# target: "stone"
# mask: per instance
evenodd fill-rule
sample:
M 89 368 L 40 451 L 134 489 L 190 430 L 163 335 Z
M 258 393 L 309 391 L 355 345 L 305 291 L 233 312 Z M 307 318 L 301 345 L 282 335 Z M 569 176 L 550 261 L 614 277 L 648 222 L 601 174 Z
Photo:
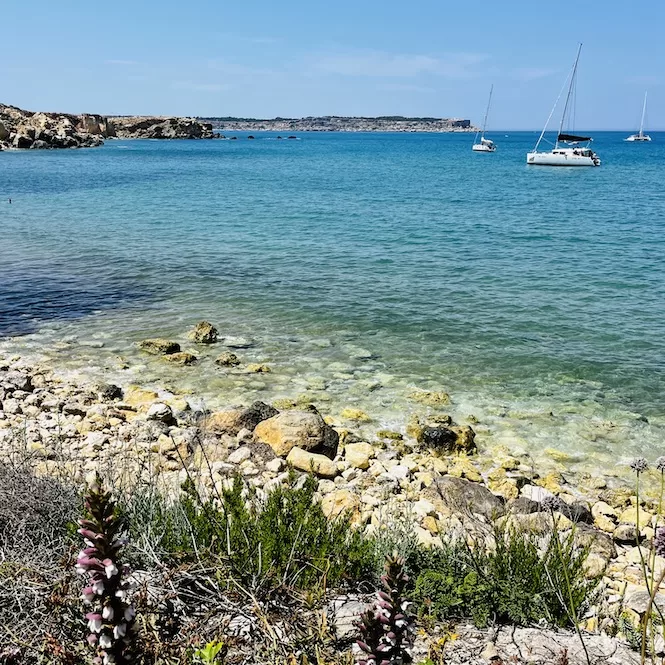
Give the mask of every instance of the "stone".
M 358 422 L 370 422 L 371 420 L 370 416 L 362 410 L 355 408 L 347 407 L 342 410 L 341 415 L 344 419 L 352 420 Z
M 618 521 L 623 524 L 637 524 L 638 516 L 640 527 L 647 526 L 651 521 L 654 515 L 640 507 L 639 514 L 636 506 L 632 506 L 619 513 Z
M 359 443 L 350 443 L 345 446 L 344 451 L 345 459 L 354 467 L 358 469 L 365 470 L 369 468 L 370 460 L 374 455 L 374 448 L 369 443 L 361 442 Z
M 450 404 L 450 397 L 446 392 L 422 391 L 416 391 L 407 396 L 412 400 L 429 406 L 438 407 L 448 405 Z
M 421 518 L 421 519 L 427 516 L 436 516 L 436 509 L 433 503 L 425 499 L 420 499 L 412 504 L 412 509 L 417 518 Z
M 546 498 L 554 498 L 554 494 L 550 491 L 542 487 L 536 486 L 537 485 L 525 484 L 520 491 L 521 496 L 536 502 L 541 503 Z
M 296 446 L 308 451 L 324 454 L 332 459 L 336 456 L 339 436 L 335 430 L 327 424 L 319 414 L 314 412 L 292 410 L 280 413 L 261 422 L 255 427 L 254 434 L 256 439 L 269 445 L 278 456 L 286 456 L 292 448 Z
M 168 424 L 175 424 L 175 420 L 172 409 L 166 404 L 158 402 L 151 405 L 146 414 L 146 419 L 161 422 Z
M 647 590 L 640 590 L 627 595 L 625 602 L 626 607 L 641 615 L 646 612 L 649 602 L 650 595 Z M 665 611 L 665 594 L 657 593 L 654 599 L 654 610 L 656 605 L 661 611 Z
M 243 429 L 254 431 L 258 424 L 279 414 L 275 408 L 261 401 L 256 401 L 248 407 L 238 407 L 222 411 L 213 412 L 206 421 L 205 427 L 215 432 L 223 432 L 236 435 Z
M 443 454 L 462 453 L 470 454 L 476 451 L 475 438 L 475 432 L 470 426 L 448 427 L 444 425 L 427 425 L 419 431 L 416 438 L 419 444 L 435 450 Z
M 330 519 L 334 519 L 347 512 L 355 515 L 359 511 L 360 505 L 360 499 L 358 495 L 347 489 L 340 489 L 324 496 L 321 503 L 321 508 L 325 516 Z
M 281 472 L 285 465 L 284 459 L 277 457 L 265 464 L 267 470 L 273 473 L 277 473 Z
M 210 323 L 206 321 L 200 321 L 188 334 L 188 338 L 193 341 L 199 344 L 212 344 L 216 342 L 218 338 L 218 330 Z
M 145 339 L 137 344 L 139 348 L 149 353 L 156 355 L 166 355 L 176 353 L 181 351 L 181 347 L 177 342 L 160 338 Z
M 224 367 L 235 367 L 240 366 L 241 362 L 237 355 L 229 351 L 225 351 L 216 358 L 214 362 L 218 365 Z
M 184 352 L 179 352 L 173 353 L 165 356 L 166 360 L 175 364 L 186 366 L 192 365 L 197 362 L 198 358 L 193 354 L 189 352 Z
M 157 399 L 159 399 L 159 395 L 153 390 L 147 390 L 143 388 L 139 388 L 138 386 L 128 386 L 125 392 L 124 403 L 129 405 L 137 407 L 152 403 Z
M 387 475 L 397 481 L 406 480 L 411 473 L 407 465 L 399 464 L 394 466 L 387 470 Z
M 96 386 L 96 389 L 100 399 L 104 401 L 109 401 L 118 399 L 122 399 L 123 395 L 123 391 L 119 386 L 112 384 L 107 383 L 103 383 Z
M 384 429 L 376 431 L 376 437 L 386 439 L 397 441 L 403 440 L 403 436 L 401 433 L 391 430 Z
M 604 559 L 606 564 L 612 559 L 616 558 L 617 552 L 615 545 L 611 536 L 599 530 L 581 524 L 574 530 L 574 544 L 582 548 L 588 548 L 589 552 L 599 555 Z
M 638 539 L 637 529 L 635 525 L 627 524 L 619 524 L 613 532 L 613 537 L 616 542 L 623 543 L 636 543 Z
M 422 493 L 423 498 L 429 499 L 438 509 L 441 504 L 448 513 L 460 511 L 469 511 L 473 513 L 482 515 L 490 519 L 501 516 L 506 512 L 505 503 L 503 499 L 493 494 L 484 486 L 465 479 L 448 476 L 436 478 L 430 487 L 425 489 Z
M 259 363 L 250 363 L 245 368 L 247 372 L 252 373 L 270 373 L 272 370 L 268 365 Z
M 240 464 L 245 461 L 251 458 L 252 454 L 251 449 L 247 446 L 242 446 L 229 455 L 228 462 L 234 464 Z
M 334 478 L 338 473 L 337 465 L 330 459 L 324 455 L 320 454 L 312 453 L 294 445 L 290 450 L 286 459 L 286 462 L 295 468 L 307 472 L 311 472 L 319 476 L 326 478 Z

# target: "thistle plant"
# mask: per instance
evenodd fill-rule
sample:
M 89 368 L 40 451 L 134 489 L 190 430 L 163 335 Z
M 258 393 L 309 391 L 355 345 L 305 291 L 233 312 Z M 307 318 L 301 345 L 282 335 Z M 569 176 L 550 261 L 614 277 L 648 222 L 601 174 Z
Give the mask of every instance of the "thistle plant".
M 85 616 L 90 632 L 86 640 L 95 651 L 94 665 L 122 664 L 131 662 L 128 653 L 131 642 L 131 629 L 135 614 L 133 606 L 126 601 L 129 585 L 127 581 L 128 567 L 121 563 L 121 554 L 126 541 L 122 536 L 123 523 L 109 492 L 103 490 L 101 478 L 97 474 L 89 486 L 85 499 L 84 518 L 78 521 L 81 528 L 77 531 L 84 539 L 85 547 L 77 556 L 76 571 L 86 577 L 88 585 L 82 591 L 83 602 L 91 608 Z
M 377 601 L 375 606 L 362 614 L 357 624 L 362 638 L 357 643 L 361 651 L 357 661 L 358 665 L 405 665 L 412 662 L 410 648 L 413 642 L 413 621 L 408 612 L 409 603 L 404 596 L 405 589 L 409 579 L 404 572 L 404 560 L 395 554 L 386 558 L 385 573 L 381 578 L 383 589 L 377 592 Z

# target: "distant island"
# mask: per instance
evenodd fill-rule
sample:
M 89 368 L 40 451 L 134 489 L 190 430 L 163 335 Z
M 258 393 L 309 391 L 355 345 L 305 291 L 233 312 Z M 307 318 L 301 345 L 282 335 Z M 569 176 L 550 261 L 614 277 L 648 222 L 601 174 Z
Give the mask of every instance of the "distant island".
M 265 119 L 230 117 L 216 117 L 198 118 L 199 121 L 211 124 L 216 129 L 222 131 L 232 131 L 325 132 L 463 132 L 476 131 L 469 119 L 421 117 L 388 116 L 368 117 L 323 116 L 319 117 L 289 118 L 278 117 L 271 119 Z

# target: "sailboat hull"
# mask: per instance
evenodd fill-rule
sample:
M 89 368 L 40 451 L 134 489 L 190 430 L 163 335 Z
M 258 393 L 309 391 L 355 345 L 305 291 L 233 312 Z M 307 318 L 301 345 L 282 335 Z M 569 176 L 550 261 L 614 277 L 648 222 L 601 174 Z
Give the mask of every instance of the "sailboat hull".
M 475 144 L 472 146 L 472 150 L 476 152 L 484 152 L 488 153 L 495 152 L 496 150 L 496 146 L 490 146 L 482 144 Z
M 650 136 L 646 135 L 642 134 L 644 135 L 633 135 L 624 139 L 627 142 L 647 142 L 651 141 L 651 140 Z
M 570 167 L 594 167 L 600 165 L 600 160 L 593 152 L 591 155 L 575 153 L 572 149 L 566 149 L 547 152 L 535 152 L 527 153 L 527 165 L 534 165 Z

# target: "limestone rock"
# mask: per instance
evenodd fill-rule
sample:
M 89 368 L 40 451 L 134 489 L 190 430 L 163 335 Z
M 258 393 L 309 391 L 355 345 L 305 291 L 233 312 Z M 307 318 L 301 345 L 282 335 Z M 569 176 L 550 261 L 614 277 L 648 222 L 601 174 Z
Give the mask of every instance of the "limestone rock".
M 430 406 L 436 407 L 448 405 L 450 404 L 450 396 L 445 392 L 421 391 L 415 391 L 409 395 L 409 399 Z
M 137 386 L 128 386 L 125 392 L 124 401 L 127 405 L 137 407 L 149 404 L 158 399 L 158 393 L 154 391 L 143 389 Z
M 166 360 L 175 364 L 186 366 L 192 365 L 197 362 L 197 358 L 194 354 L 187 352 L 179 351 L 181 352 L 172 353 L 165 356 Z
M 271 369 L 268 365 L 259 363 L 251 363 L 246 366 L 246 371 L 250 373 L 270 373 Z
M 215 364 L 225 367 L 234 367 L 239 366 L 241 362 L 237 355 L 231 352 L 227 351 L 219 355 L 215 360 Z
M 447 513 L 468 511 L 485 516 L 490 519 L 503 515 L 506 510 L 503 499 L 495 495 L 482 485 L 460 478 L 446 476 L 435 479 L 431 486 L 422 492 L 423 497 L 430 500 L 438 509 L 443 508 Z
M 236 435 L 243 429 L 253 431 L 257 426 L 261 422 L 278 415 L 279 413 L 276 409 L 271 406 L 260 401 L 257 401 L 248 407 L 240 407 L 212 413 L 206 422 L 206 427 L 215 432 L 225 432 L 231 434 Z
M 142 341 L 138 343 L 139 348 L 149 353 L 157 355 L 166 355 L 181 352 L 181 347 L 177 342 L 161 338 L 150 338 Z
M 459 453 L 461 452 L 469 454 L 475 452 L 476 448 L 475 441 L 475 433 L 470 426 L 450 427 L 443 425 L 427 425 L 417 434 L 417 440 L 419 444 L 435 450 L 444 454 Z
M 371 420 L 370 416 L 362 410 L 355 408 L 347 407 L 342 410 L 341 415 L 344 418 L 358 422 L 370 422 Z
M 200 321 L 188 334 L 189 339 L 200 344 L 211 344 L 216 342 L 218 338 L 218 330 L 210 323 L 206 321 Z
M 286 459 L 287 463 L 292 465 L 295 468 L 307 472 L 311 472 L 319 476 L 326 478 L 334 478 L 338 473 L 337 465 L 330 459 L 324 455 L 320 454 L 312 453 L 296 446 L 290 450 Z
M 358 469 L 365 470 L 369 468 L 370 460 L 374 455 L 374 448 L 369 443 L 361 442 L 359 443 L 351 443 L 346 445 L 344 451 L 345 459 L 354 467 Z
M 175 419 L 172 410 L 167 404 L 157 402 L 151 405 L 147 412 L 146 417 L 147 419 L 166 423 L 167 424 L 175 424 Z
M 339 437 L 333 428 L 328 425 L 318 413 L 306 411 L 291 410 L 280 413 L 259 423 L 253 431 L 256 439 L 271 446 L 277 456 L 286 456 L 292 448 L 296 446 L 311 452 L 319 452 L 331 458 L 336 455 Z
M 321 504 L 322 512 L 330 519 L 334 519 L 347 512 L 354 514 L 359 511 L 360 505 L 360 497 L 353 492 L 347 489 L 339 489 L 323 497 Z

